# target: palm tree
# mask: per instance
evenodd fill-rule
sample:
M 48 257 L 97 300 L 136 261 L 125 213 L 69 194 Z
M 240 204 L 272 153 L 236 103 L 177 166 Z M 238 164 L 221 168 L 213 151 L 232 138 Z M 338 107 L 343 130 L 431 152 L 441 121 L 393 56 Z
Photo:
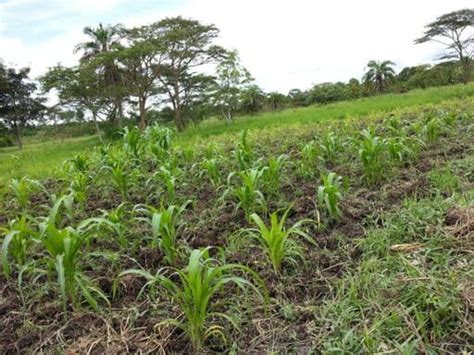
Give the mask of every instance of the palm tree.
M 259 111 L 262 107 L 265 99 L 265 94 L 261 88 L 256 85 L 252 85 L 242 91 L 241 96 L 241 100 L 242 100 L 241 104 L 244 111 L 248 113 L 255 113 Z
M 80 62 L 84 63 L 89 62 L 97 58 L 101 55 L 111 52 L 114 49 L 119 47 L 124 31 L 124 27 L 120 24 L 112 26 L 110 25 L 104 26 L 101 24 L 95 28 L 88 26 L 84 28 L 83 32 L 90 40 L 79 44 L 74 48 L 74 53 L 83 52 Z M 111 58 L 104 57 L 99 61 L 98 70 L 102 74 L 108 94 L 114 102 L 114 106 L 109 115 L 109 120 L 113 121 L 118 113 L 120 127 L 122 124 L 123 78 L 118 67 Z
M 284 106 L 287 100 L 286 96 L 276 91 L 275 91 L 268 93 L 266 98 L 267 102 L 272 110 L 276 110 L 279 109 Z
M 381 62 L 372 60 L 367 64 L 368 70 L 364 75 L 363 78 L 364 83 L 369 86 L 372 86 L 376 92 L 382 92 L 386 90 L 388 86 L 395 76 L 395 70 L 391 67 L 395 65 L 394 62 L 387 60 Z
M 113 25 L 115 26 L 108 25 L 104 27 L 101 23 L 96 29 L 88 26 L 84 28 L 83 33 L 90 38 L 90 41 L 84 42 L 77 45 L 74 50 L 74 54 L 82 50 L 83 54 L 80 61 L 86 61 L 95 57 L 101 53 L 107 53 L 119 44 L 123 30 L 124 30 L 122 25 Z

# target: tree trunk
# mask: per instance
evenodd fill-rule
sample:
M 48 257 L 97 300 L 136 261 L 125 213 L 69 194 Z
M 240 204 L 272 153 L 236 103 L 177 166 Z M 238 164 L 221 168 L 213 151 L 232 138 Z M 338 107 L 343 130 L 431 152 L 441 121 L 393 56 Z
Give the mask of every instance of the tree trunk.
M 179 106 L 176 106 L 175 111 L 175 120 L 177 127 L 180 132 L 184 130 L 185 128 L 184 119 L 183 121 L 181 110 Z
M 123 103 L 121 98 L 120 97 L 117 101 L 118 109 L 118 120 L 119 128 L 121 129 L 123 126 Z
M 145 107 L 146 103 L 146 98 L 142 97 L 140 99 L 139 97 L 139 102 L 140 120 L 140 128 L 142 131 L 146 128 L 147 124 L 146 119 L 146 111 Z
M 223 109 L 222 114 L 227 124 L 231 124 L 232 122 L 232 112 L 230 108 L 228 110 L 224 110 Z
M 94 110 L 92 110 L 92 113 L 95 126 L 97 134 L 101 143 L 103 143 L 102 135 L 100 129 L 100 128 L 97 121 L 97 112 Z
M 12 124 L 13 129 L 17 143 L 19 150 L 21 150 L 23 149 L 23 145 L 20 134 L 20 130 L 16 122 Z
M 469 82 L 471 71 L 471 65 L 470 58 L 468 57 L 464 57 L 462 58 L 461 59 L 461 64 L 463 72 L 463 83 L 466 84 Z

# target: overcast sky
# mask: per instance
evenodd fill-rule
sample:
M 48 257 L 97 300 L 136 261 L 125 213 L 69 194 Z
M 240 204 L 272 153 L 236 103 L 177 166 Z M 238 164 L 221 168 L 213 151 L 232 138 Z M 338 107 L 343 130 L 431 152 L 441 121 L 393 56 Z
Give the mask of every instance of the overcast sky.
M 441 48 L 436 44 L 414 45 L 413 40 L 422 33 L 424 25 L 444 13 L 473 6 L 473 0 L 384 0 L 331 0 L 325 1 L 307 0 L 0 0 L 0 56 L 6 63 L 32 67 L 32 76 L 43 74 L 47 68 L 56 64 L 72 65 L 77 62 L 77 56 L 72 53 L 75 44 L 85 40 L 81 30 L 86 26 L 95 26 L 100 22 L 107 24 L 121 23 L 126 26 L 144 25 L 167 16 L 181 15 L 216 25 L 221 31 L 219 44 L 239 50 L 242 61 L 256 79 L 257 84 L 267 91 L 276 90 L 286 92 L 293 88 L 305 89 L 316 83 L 331 81 L 346 81 L 353 77 L 360 78 L 368 61 L 389 59 L 397 63 L 397 68 L 431 62 Z

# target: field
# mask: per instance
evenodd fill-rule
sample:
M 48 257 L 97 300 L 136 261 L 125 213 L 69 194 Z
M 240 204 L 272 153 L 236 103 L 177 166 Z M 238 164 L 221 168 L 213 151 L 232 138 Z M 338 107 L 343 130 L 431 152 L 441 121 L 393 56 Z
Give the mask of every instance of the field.
M 0 153 L 0 175 L 5 185 L 0 195 L 0 226 L 4 226 L 2 253 L 0 350 L 7 353 L 70 353 L 273 352 L 341 354 L 352 353 L 420 354 L 474 352 L 473 286 L 474 188 L 474 84 L 377 97 L 368 99 L 241 118 L 229 127 L 219 122 L 207 122 L 178 136 L 168 128 L 151 127 L 143 134 L 133 129 L 126 131 L 121 140 L 101 148 L 93 137 L 69 139 L 60 144 L 30 142 L 17 160 L 10 157 L 13 151 Z M 20 176 L 25 172 L 41 180 Z
M 474 83 L 466 85 L 456 85 L 445 87 L 411 91 L 404 94 L 389 94 L 352 101 L 341 102 L 329 105 L 294 109 L 287 109 L 277 112 L 262 113 L 258 116 L 249 116 L 239 117 L 237 121 L 230 126 L 221 121 L 209 120 L 196 127 L 192 126 L 177 138 L 178 144 L 191 145 L 210 136 L 238 133 L 245 129 L 265 129 L 317 123 L 326 120 L 365 117 L 409 107 L 417 107 L 436 104 L 450 99 L 465 98 L 474 96 Z M 25 174 L 34 178 L 45 178 L 51 175 L 57 167 L 61 165 L 65 158 L 71 158 L 77 153 L 87 151 L 99 144 L 98 138 L 93 136 L 68 137 L 71 132 L 63 132 L 58 129 L 48 134 L 44 134 L 40 137 L 31 137 L 26 140 L 26 148 L 20 152 L 16 148 L 0 149 L 0 186 L 5 183 L 8 179 Z M 72 131 L 78 134 L 82 133 L 75 127 Z M 55 139 L 55 134 L 60 137 Z

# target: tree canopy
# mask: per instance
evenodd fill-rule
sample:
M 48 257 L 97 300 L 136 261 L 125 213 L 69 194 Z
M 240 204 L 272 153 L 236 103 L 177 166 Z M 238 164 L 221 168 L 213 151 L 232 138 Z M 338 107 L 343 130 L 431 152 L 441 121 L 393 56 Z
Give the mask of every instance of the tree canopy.
M 425 31 L 422 36 L 415 40 L 416 44 L 425 43 L 431 41 L 437 42 L 445 46 L 445 52 L 437 59 L 457 59 L 462 63 L 464 72 L 464 80 L 466 83 L 469 79 L 471 67 L 471 59 L 474 53 L 474 36 L 472 29 L 474 26 L 474 9 L 463 9 L 439 16 L 436 20 L 430 23 L 425 26 Z

